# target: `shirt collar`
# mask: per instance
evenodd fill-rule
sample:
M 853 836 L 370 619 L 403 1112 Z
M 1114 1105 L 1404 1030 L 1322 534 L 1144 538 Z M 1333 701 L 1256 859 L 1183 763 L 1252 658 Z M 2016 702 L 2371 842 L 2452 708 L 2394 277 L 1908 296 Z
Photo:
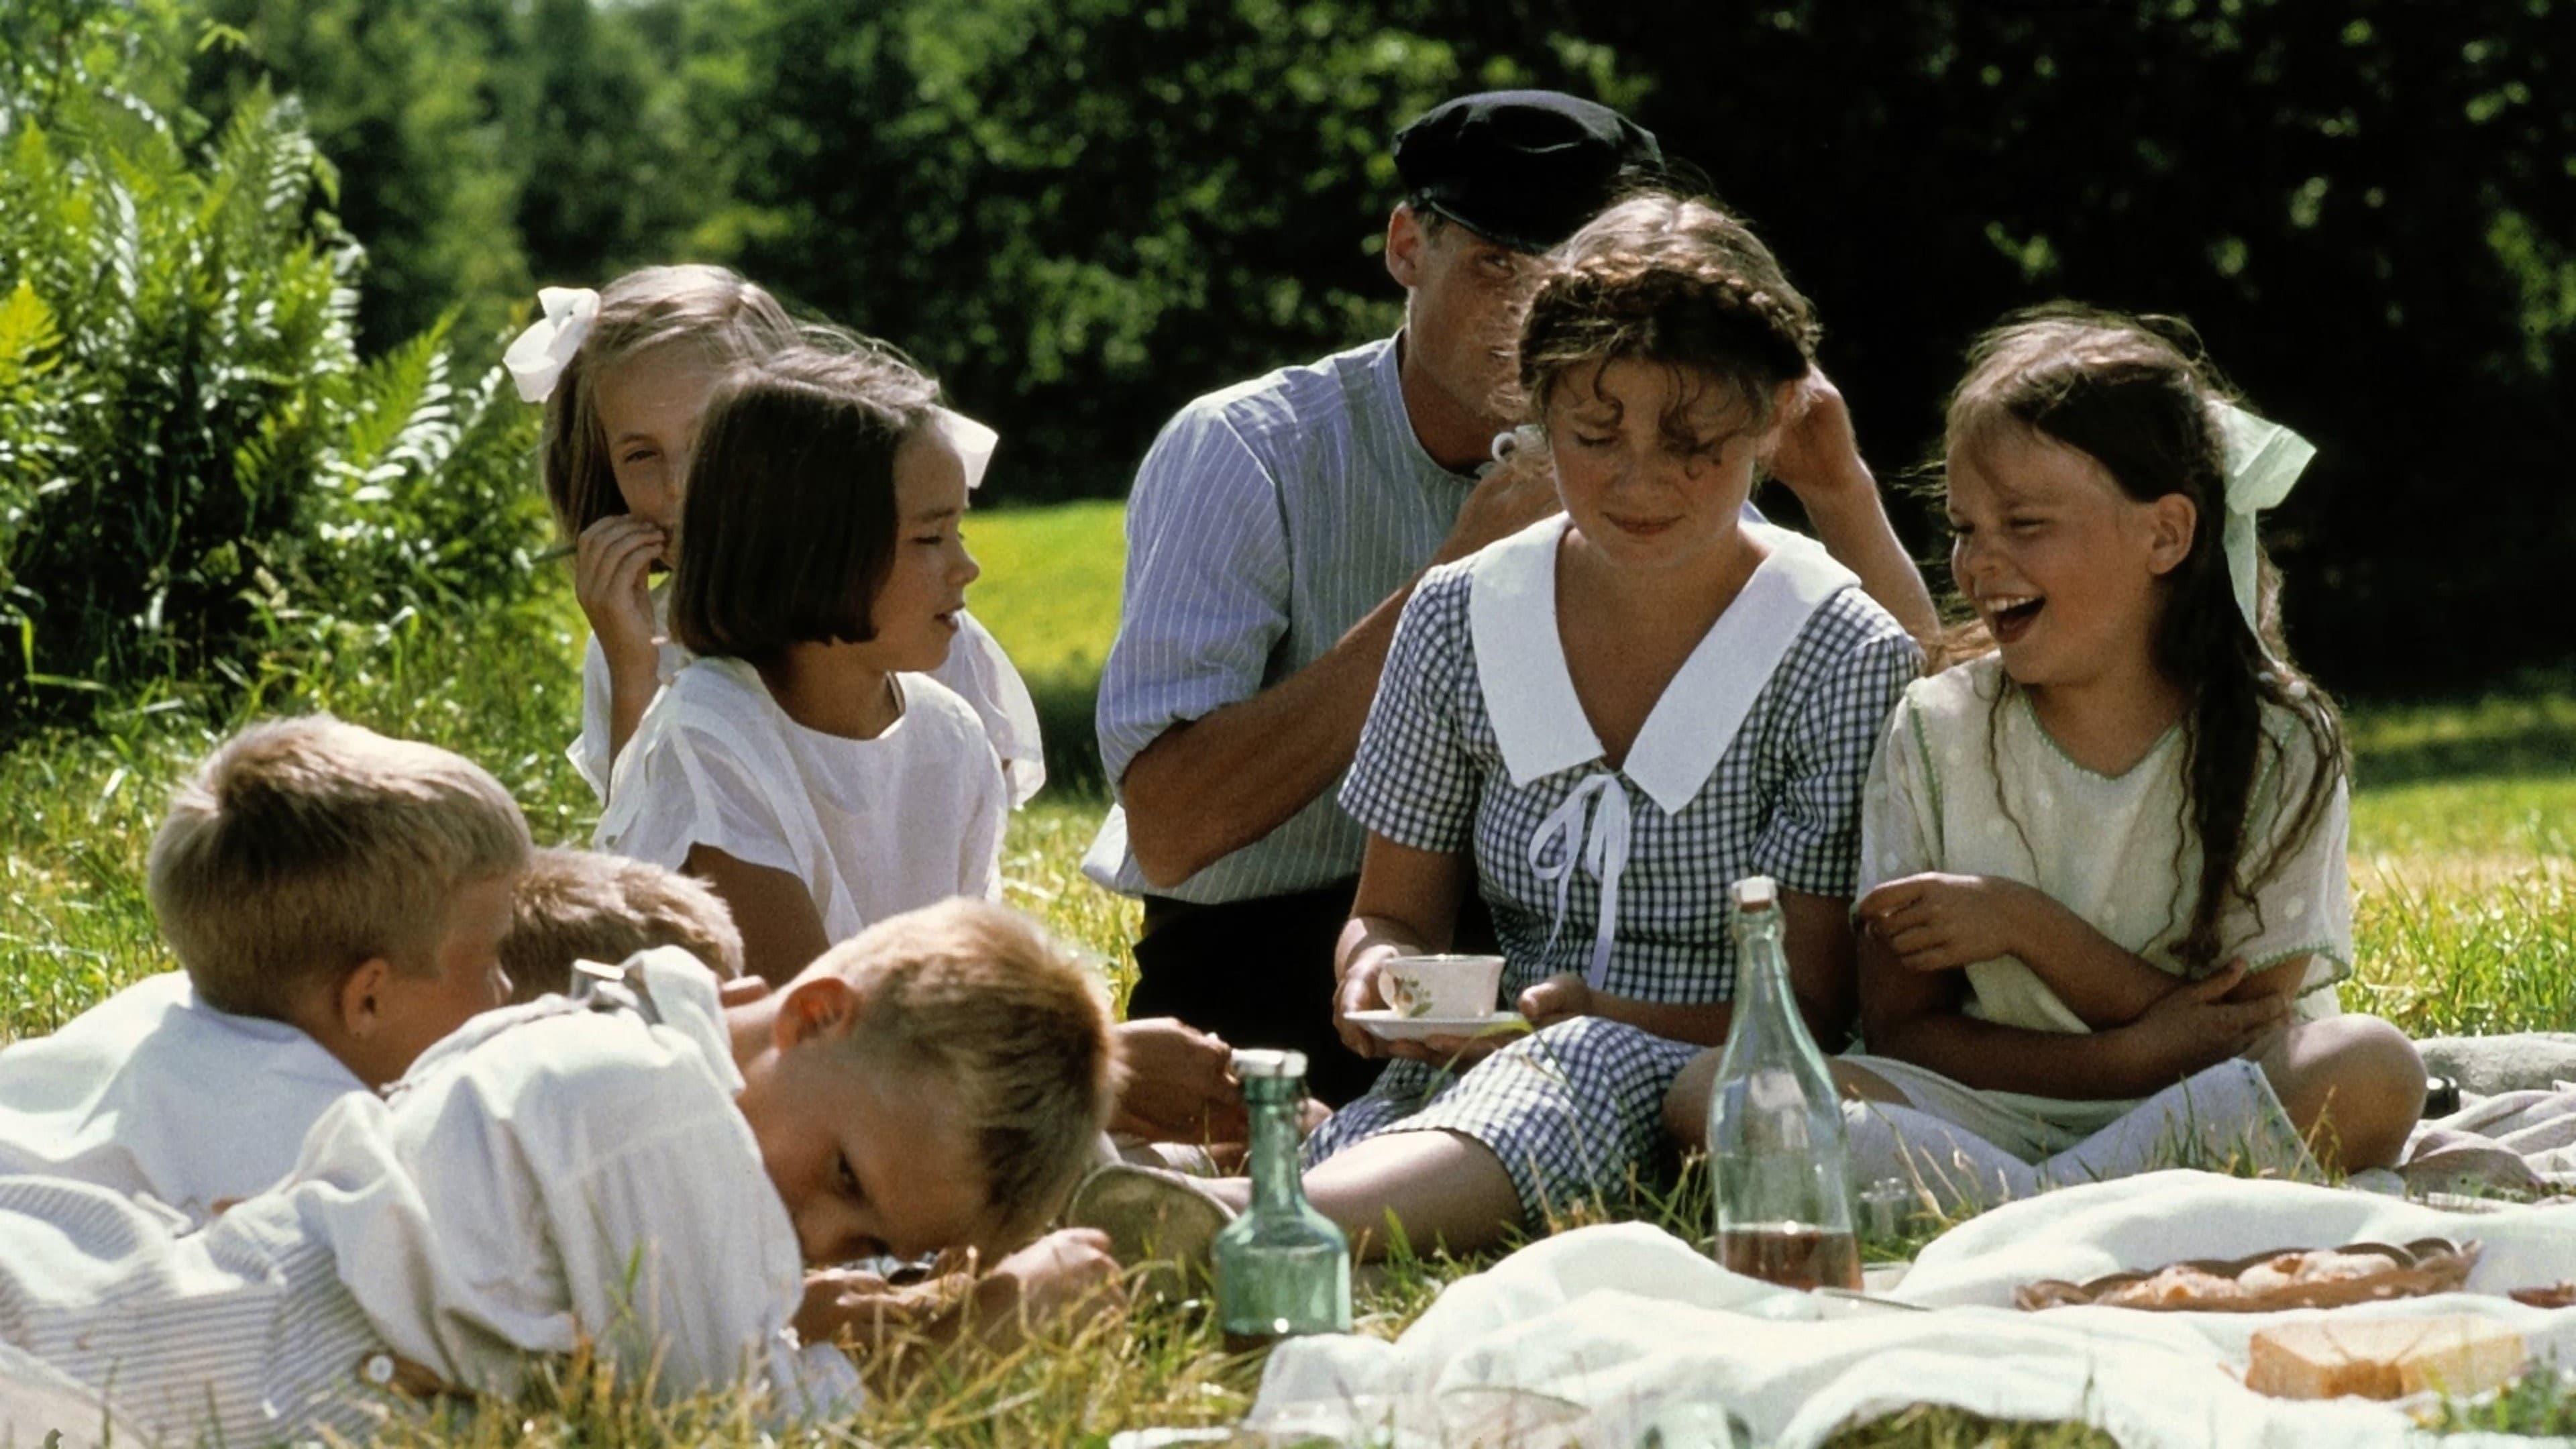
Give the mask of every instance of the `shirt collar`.
M 1812 540 L 1767 524 L 1742 525 L 1769 553 L 1663 690 L 1620 770 L 1670 816 L 1689 806 L 1728 749 L 1762 689 L 1820 604 L 1859 581 Z M 1479 680 L 1507 770 L 1515 786 L 1602 758 L 1604 750 L 1585 717 L 1565 663 L 1556 617 L 1554 556 L 1569 521 L 1561 513 L 1480 551 L 1471 565 L 1469 616 Z

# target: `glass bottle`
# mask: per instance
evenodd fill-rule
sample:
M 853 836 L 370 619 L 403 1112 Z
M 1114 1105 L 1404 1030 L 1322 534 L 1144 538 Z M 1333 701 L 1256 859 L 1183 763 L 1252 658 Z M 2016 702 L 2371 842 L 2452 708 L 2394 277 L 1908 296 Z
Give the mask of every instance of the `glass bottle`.
M 1229 1353 L 1266 1347 L 1287 1336 L 1349 1331 L 1351 1320 L 1349 1243 L 1341 1230 L 1306 1201 L 1301 1182 L 1299 1107 L 1305 1097 L 1306 1056 L 1296 1051 L 1240 1050 L 1233 1054 L 1233 1068 L 1243 1090 L 1249 1121 L 1250 1206 L 1220 1233 L 1213 1248 L 1220 1327 Z
M 1717 1258 L 1728 1270 L 1795 1288 L 1861 1287 L 1860 1254 L 1852 1216 L 1847 1140 L 1839 1098 L 1824 1061 L 1798 1010 L 1789 979 L 1776 882 L 1756 875 L 1732 886 L 1738 953 L 1735 1010 L 1709 1105 L 1708 1142 L 1715 1197 Z

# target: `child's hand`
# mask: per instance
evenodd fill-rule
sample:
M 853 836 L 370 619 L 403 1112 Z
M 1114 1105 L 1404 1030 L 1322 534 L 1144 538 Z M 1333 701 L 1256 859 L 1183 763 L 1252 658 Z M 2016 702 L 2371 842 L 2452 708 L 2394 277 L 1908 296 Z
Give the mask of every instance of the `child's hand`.
M 603 517 L 582 532 L 576 546 L 575 579 L 576 597 L 614 673 L 640 668 L 649 672 L 656 663 L 655 621 L 649 591 L 649 568 L 663 553 L 669 540 L 663 529 L 628 513 Z
M 2014 924 L 2025 886 L 1996 877 L 1929 872 L 1884 883 L 1860 899 L 1855 912 L 1906 968 L 1924 973 L 1950 970 L 2016 953 Z
M 1552 975 L 1524 990 L 1517 999 L 1516 1008 L 1535 1030 L 1574 1017 L 1594 1014 L 1592 992 L 1584 977 L 1579 974 L 1569 972 Z
M 2249 1051 L 2289 1024 L 2292 1003 L 2287 995 L 2267 994 L 2244 1000 L 2227 1000 L 2246 977 L 2246 964 L 2239 960 L 2197 982 L 2183 982 L 2149 1007 L 2134 1023 L 2118 1030 L 2145 1070 L 2156 1078 L 2176 1080 Z
M 1059 1229 L 1001 1260 L 975 1288 L 976 1315 L 985 1320 L 984 1335 L 989 1343 L 1003 1322 L 1026 1326 L 1049 1321 L 1085 1322 L 1122 1304 L 1120 1263 L 1110 1254 L 1107 1235 L 1092 1229 Z
M 1378 986 L 1384 962 L 1396 953 L 1382 949 L 1360 956 L 1336 987 L 1334 1010 L 1337 1033 L 1344 1044 L 1357 1055 L 1369 1059 L 1400 1057 L 1439 1065 L 1451 1062 L 1465 1044 L 1460 1039 L 1384 1040 L 1349 1019 L 1353 1012 L 1385 1009 L 1390 1005 Z
M 870 1332 L 881 1331 L 887 1321 L 902 1322 L 902 1299 L 882 1276 L 848 1269 L 819 1269 L 808 1273 L 801 1305 L 792 1325 L 801 1339 L 809 1343 L 832 1341 L 845 1331 L 864 1325 Z
M 1765 470 L 1803 500 L 1813 493 L 1852 485 L 1875 486 L 1860 456 L 1848 407 L 1838 389 L 1821 370 L 1813 370 L 1797 386 L 1781 416 L 1768 449 L 1760 459 Z
M 1231 1049 L 1224 1040 L 1168 1017 L 1120 1023 L 1116 1034 L 1128 1072 L 1110 1126 L 1112 1131 L 1153 1140 L 1198 1142 L 1242 1139 L 1248 1130 L 1239 1087 L 1230 1073 Z

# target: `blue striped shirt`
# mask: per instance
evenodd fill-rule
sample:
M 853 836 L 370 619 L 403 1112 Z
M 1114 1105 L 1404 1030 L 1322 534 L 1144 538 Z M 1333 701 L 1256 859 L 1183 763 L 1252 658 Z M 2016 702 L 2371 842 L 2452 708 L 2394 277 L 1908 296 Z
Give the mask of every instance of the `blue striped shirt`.
M 1435 463 L 1414 434 L 1401 394 L 1396 339 L 1385 339 L 1205 396 L 1187 405 L 1162 432 L 1139 469 L 1125 516 L 1129 548 L 1121 625 L 1101 680 L 1096 721 L 1105 772 L 1115 789 L 1134 757 L 1171 727 L 1258 694 L 1321 657 L 1359 620 L 1421 572 L 1446 538 L 1475 480 Z M 1211 903 L 1291 893 L 1357 874 L 1367 834 L 1337 803 L 1338 781 L 1279 828 L 1171 888 L 1149 887 L 1128 848 L 1123 808 L 1112 808 L 1085 862 L 1086 874 L 1110 889 Z

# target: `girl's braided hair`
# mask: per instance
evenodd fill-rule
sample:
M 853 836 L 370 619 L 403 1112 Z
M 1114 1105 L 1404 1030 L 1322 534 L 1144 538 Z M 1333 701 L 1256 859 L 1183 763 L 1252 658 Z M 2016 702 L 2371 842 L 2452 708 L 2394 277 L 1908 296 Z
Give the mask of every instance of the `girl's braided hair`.
M 2085 454 L 2100 464 L 2127 497 L 2143 503 L 2178 492 L 2193 502 L 2198 517 L 2188 555 L 2171 574 L 2153 645 L 2157 668 L 2189 693 L 2184 726 L 2184 828 L 2174 864 L 2179 893 L 2188 845 L 2196 838 L 2203 854 L 2187 928 L 2173 950 L 2187 969 L 2204 974 L 2220 965 L 2219 919 L 2231 898 L 2259 912 L 2254 893 L 2305 843 L 2326 812 L 2347 770 L 2340 712 L 2292 663 L 2279 626 L 2279 577 L 2258 543 L 2258 628 L 2249 628 L 2236 601 L 2224 554 L 2226 448 L 2218 410 L 2232 399 L 2186 324 L 2167 318 L 2137 318 L 2060 302 L 2010 315 L 1971 345 L 1966 375 L 1948 400 L 1946 436 L 1952 457 L 2004 428 L 2021 428 Z M 2315 759 L 2298 800 L 2285 802 L 2271 849 L 2258 861 L 2246 858 L 2258 783 L 2269 774 L 2290 787 L 2284 746 L 2263 728 L 2267 704 L 2296 721 Z M 2013 687 L 2008 677 L 1992 703 L 1996 719 Z
M 1777 389 L 1810 373 L 1821 329 L 1810 302 L 1790 284 L 1772 253 L 1744 224 L 1707 201 L 1659 189 L 1635 193 L 1610 207 L 1553 252 L 1525 313 L 1519 345 L 1519 384 L 1528 421 L 1539 422 L 1555 389 L 1578 369 L 1596 370 L 1620 359 L 1643 359 L 1710 378 L 1740 394 L 1758 428 L 1768 423 Z M 1677 389 L 1676 407 L 1687 407 L 1696 389 Z

